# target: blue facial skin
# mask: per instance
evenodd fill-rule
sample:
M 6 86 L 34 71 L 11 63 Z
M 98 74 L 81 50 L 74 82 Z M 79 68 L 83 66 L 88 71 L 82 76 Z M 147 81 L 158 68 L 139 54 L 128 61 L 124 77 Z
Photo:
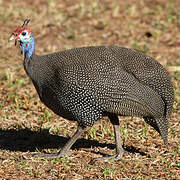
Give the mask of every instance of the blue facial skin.
M 35 45 L 34 37 L 31 33 L 31 35 L 29 39 L 21 40 L 20 41 L 20 46 L 22 51 L 21 52 L 24 57 L 25 55 L 25 58 L 30 59 L 30 58 L 32 55 L 34 51 Z

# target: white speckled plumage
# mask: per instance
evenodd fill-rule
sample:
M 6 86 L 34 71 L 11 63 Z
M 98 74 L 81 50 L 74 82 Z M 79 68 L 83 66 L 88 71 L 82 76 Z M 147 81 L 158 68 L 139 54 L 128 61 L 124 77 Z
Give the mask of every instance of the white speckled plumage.
M 168 134 L 168 121 L 172 108 L 174 100 L 174 96 L 173 87 L 168 74 L 161 64 L 152 58 L 140 52 L 126 48 L 117 46 L 94 46 L 71 49 L 41 56 L 36 55 L 33 52 L 30 58 L 25 56 L 24 63 L 24 68 L 31 79 L 37 91 L 42 102 L 55 113 L 67 119 L 77 121 L 80 126 L 84 127 L 93 125 L 95 121 L 110 113 L 118 115 L 143 117 L 145 121 L 161 134 L 165 143 L 168 144 L 167 136 Z
M 159 129 L 157 121 L 160 120 L 167 126 L 167 120 L 171 111 L 173 103 L 173 88 L 166 70 L 156 61 L 152 58 L 133 50 L 121 47 L 113 46 L 98 46 L 96 47 L 86 47 L 73 49 L 59 52 L 42 56 L 33 55 L 29 61 L 25 62 L 25 68 L 27 72 L 32 79 L 42 101 L 51 109 L 56 113 L 63 116 L 59 106 L 61 106 L 70 113 L 72 114 L 72 119 L 82 123 L 86 126 L 91 125 L 97 120 L 103 116 L 104 112 L 111 112 L 119 115 L 136 116 L 144 117 L 147 122 L 157 130 Z M 160 133 L 163 137 L 163 130 L 166 135 L 167 133 L 167 128 L 163 128 Z M 151 118 L 153 122 L 157 122 L 151 124 Z

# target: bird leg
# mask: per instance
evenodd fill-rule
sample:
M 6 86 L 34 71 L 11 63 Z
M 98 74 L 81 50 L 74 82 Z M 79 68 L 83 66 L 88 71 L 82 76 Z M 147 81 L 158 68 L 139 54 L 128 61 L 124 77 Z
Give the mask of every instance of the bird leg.
M 110 120 L 113 125 L 115 137 L 116 147 L 116 154 L 114 155 L 107 156 L 93 159 L 93 161 L 96 160 L 94 161 L 99 160 L 116 160 L 121 159 L 124 153 L 126 153 L 126 152 L 123 148 L 121 144 L 120 129 L 118 116 L 115 114 L 109 114 L 108 116 Z
M 53 158 L 57 158 L 62 157 L 69 154 L 69 151 L 72 146 L 75 142 L 82 134 L 85 130 L 85 128 L 80 126 L 78 126 L 77 131 L 75 133 L 71 138 L 59 152 L 55 153 L 49 153 L 51 154 L 46 153 L 44 154 L 40 153 L 36 153 L 33 155 L 41 157 Z

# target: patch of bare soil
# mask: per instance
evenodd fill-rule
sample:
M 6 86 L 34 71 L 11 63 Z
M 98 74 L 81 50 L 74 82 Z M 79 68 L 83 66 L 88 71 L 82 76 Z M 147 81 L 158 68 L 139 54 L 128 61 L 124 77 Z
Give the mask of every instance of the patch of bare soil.
M 95 179 L 180 179 L 180 99 L 180 52 L 180 35 L 179 31 L 180 25 L 180 0 L 169 1 L 159 0 L 143 0 L 139 1 L 131 0 L 121 1 L 101 0 L 76 0 L 72 1 L 68 0 L 41 0 L 37 1 L 29 0 L 25 1 L 13 0 L 4 1 L 0 0 L 0 118 L 0 179 Z M 43 159 L 30 156 L 34 152 L 55 152 L 66 143 L 69 138 L 75 131 L 77 126 L 76 123 L 68 121 L 55 115 L 42 104 L 39 99 L 30 80 L 25 73 L 22 65 L 23 57 L 21 56 L 19 47 L 15 47 L 12 43 L 8 43 L 8 39 L 14 29 L 21 24 L 27 18 L 31 19 L 29 26 L 34 34 L 36 39 L 36 54 L 45 54 L 56 51 L 77 47 L 93 45 L 117 45 L 132 48 L 143 52 L 153 57 L 166 67 L 171 74 L 176 96 L 172 115 L 170 119 L 169 130 L 169 148 L 165 147 L 161 138 L 152 128 L 145 124 L 143 120 L 139 118 L 120 117 L 121 128 L 121 132 L 124 148 L 131 153 L 116 161 L 102 161 L 91 163 L 92 158 L 100 156 L 104 154 L 112 154 L 115 148 L 113 130 L 109 120 L 105 118 L 95 124 L 92 128 L 88 128 L 83 137 L 76 142 L 72 149 L 72 154 L 68 157 L 53 160 Z

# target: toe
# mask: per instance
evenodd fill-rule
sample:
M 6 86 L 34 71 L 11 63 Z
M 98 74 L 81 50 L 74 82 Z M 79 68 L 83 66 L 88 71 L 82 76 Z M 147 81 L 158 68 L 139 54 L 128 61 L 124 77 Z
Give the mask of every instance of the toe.
M 50 159 L 56 158 L 60 158 L 66 156 L 67 155 L 68 157 L 71 153 L 72 152 L 61 153 L 63 152 L 59 152 L 57 153 L 36 153 L 32 154 L 33 156 L 44 157 Z
M 54 158 L 58 157 L 58 153 L 35 153 L 31 155 L 41 157 L 50 158 Z

